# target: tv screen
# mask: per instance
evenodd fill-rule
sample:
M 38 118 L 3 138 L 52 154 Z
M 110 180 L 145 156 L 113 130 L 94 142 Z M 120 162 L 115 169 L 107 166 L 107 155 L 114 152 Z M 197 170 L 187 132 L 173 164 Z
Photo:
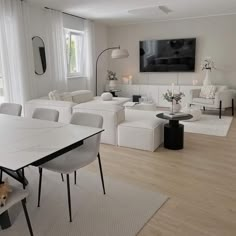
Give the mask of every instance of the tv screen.
M 188 38 L 186 39 L 181 39 L 159 40 L 154 40 L 140 41 L 140 72 L 195 72 L 195 58 L 196 42 L 196 38 Z

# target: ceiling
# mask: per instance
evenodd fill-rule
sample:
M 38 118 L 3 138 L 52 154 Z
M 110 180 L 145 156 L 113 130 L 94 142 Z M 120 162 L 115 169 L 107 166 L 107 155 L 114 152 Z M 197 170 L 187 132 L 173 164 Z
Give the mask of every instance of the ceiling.
M 27 0 L 30 2 L 44 7 L 48 7 L 63 11 L 72 14 L 99 21 L 109 25 L 115 25 L 135 23 L 147 21 L 162 21 L 189 18 L 194 18 L 210 16 L 221 15 L 236 14 L 236 0 Z M 171 13 L 166 14 L 157 7 L 159 6 L 164 6 L 171 10 Z

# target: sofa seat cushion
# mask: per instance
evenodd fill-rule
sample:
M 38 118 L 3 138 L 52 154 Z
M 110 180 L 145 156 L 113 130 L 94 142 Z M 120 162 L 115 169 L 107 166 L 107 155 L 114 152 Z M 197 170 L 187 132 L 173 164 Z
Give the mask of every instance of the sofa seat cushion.
M 95 103 L 107 104 L 122 105 L 127 102 L 131 100 L 131 98 L 119 97 L 113 97 L 112 100 L 108 101 L 103 101 L 101 97 L 99 96 L 95 97 L 94 98 L 92 101 L 89 101 Z
M 214 105 L 214 99 L 199 98 L 195 98 L 191 101 L 194 103 L 203 104 L 210 105 Z
M 159 119 L 149 119 L 145 120 L 125 121 L 118 126 L 118 145 L 120 146 L 138 149 L 149 151 L 155 151 L 163 141 L 164 124 L 165 122 Z
M 107 111 L 112 112 L 116 112 L 120 110 L 124 110 L 124 108 L 122 106 L 111 104 L 96 103 L 90 102 L 86 102 L 88 103 L 83 103 L 75 105 L 73 108 L 73 112 L 77 112 L 82 109 L 92 110 L 97 111 L 95 110 L 99 111 L 103 111 L 105 112 Z
M 143 110 L 129 109 L 125 109 L 125 120 L 128 121 L 132 121 L 149 120 L 158 120 L 158 118 L 156 117 L 156 113 L 157 115 L 158 111 L 151 111 Z
M 155 119 L 151 119 L 147 120 L 143 120 L 131 121 L 126 121 L 121 124 L 120 125 L 120 126 L 127 127 L 136 127 L 144 129 L 149 129 L 151 130 L 157 127 L 158 126 L 164 124 L 162 123 L 164 122 L 159 119 L 153 120 Z

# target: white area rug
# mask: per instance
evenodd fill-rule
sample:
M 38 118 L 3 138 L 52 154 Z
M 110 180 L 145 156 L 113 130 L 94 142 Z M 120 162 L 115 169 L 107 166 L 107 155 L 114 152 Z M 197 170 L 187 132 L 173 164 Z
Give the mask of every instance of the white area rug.
M 227 134 L 230 128 L 231 123 L 233 119 L 232 117 L 228 116 L 222 116 L 222 120 L 221 118 L 220 120 L 218 115 L 207 115 L 203 114 L 200 120 L 196 121 L 189 122 L 185 122 L 181 121 L 185 126 L 185 132 L 203 134 L 207 135 L 220 136 L 227 136 Z M 142 120 L 151 119 L 156 120 L 156 114 L 160 113 L 165 112 L 160 110 L 156 111 L 147 111 L 139 110 L 127 109 L 125 110 L 126 114 L 126 120 L 129 121 Z
M 224 116 L 222 116 L 222 119 L 219 119 L 219 117 L 215 115 L 202 115 L 201 119 L 197 121 L 189 122 L 180 122 L 184 124 L 184 126 L 185 132 L 203 134 L 217 136 L 227 136 L 229 130 L 233 119 L 232 117 Z
M 27 205 L 34 232 L 36 236 L 112 236 L 132 236 L 137 234 L 157 211 L 166 201 L 167 197 L 157 192 L 153 192 L 110 179 L 105 175 L 105 181 L 107 194 L 103 196 L 100 176 L 84 170 L 78 171 L 78 186 L 73 184 L 73 178 L 71 178 L 72 206 L 73 222 L 69 224 L 68 217 L 68 210 L 66 184 L 61 181 L 60 175 L 45 171 L 43 177 L 41 207 L 37 208 L 38 171 L 34 168 L 26 168 L 26 175 L 31 184 L 29 186 L 30 196 L 27 201 Z M 14 221 L 13 225 L 9 230 L 0 231 L 0 236 L 25 236 L 29 235 L 21 204 L 11 209 L 10 214 Z

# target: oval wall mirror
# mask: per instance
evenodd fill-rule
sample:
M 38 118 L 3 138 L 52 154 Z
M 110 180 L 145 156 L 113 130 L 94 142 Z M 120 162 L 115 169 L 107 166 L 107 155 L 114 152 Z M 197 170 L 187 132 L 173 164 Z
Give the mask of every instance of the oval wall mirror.
M 35 74 L 39 75 L 43 75 L 46 71 L 46 67 L 47 67 L 46 63 L 46 59 L 45 46 L 44 42 L 41 37 L 36 36 L 32 38 L 33 50 L 34 60 L 35 70 Z

